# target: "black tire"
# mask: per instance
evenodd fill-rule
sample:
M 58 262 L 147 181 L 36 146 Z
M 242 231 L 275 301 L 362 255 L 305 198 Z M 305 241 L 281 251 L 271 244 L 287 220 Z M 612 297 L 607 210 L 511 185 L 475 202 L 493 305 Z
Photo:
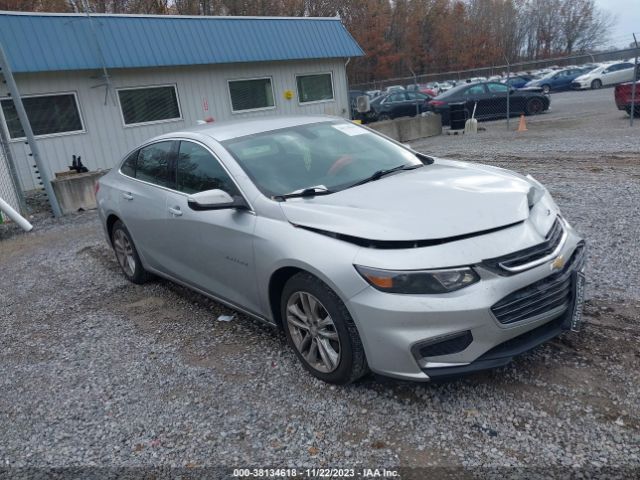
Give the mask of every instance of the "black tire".
M 602 81 L 598 79 L 596 79 L 591 82 L 591 89 L 598 89 L 602 88 Z
M 128 280 L 136 284 L 142 284 L 146 282 L 150 279 L 150 275 L 144 268 L 130 234 L 124 224 L 118 219 L 114 224 L 112 229 L 111 236 L 112 246 L 116 255 L 116 259 L 123 273 Z M 123 238 L 126 239 L 131 249 L 130 255 L 133 261 L 133 266 L 129 269 L 125 266 L 118 254 L 118 247 L 116 242 Z
M 546 94 L 549 94 L 551 90 L 551 86 L 546 84 L 542 86 L 542 92 Z
M 533 98 L 527 101 L 525 113 L 528 115 L 536 115 L 542 113 L 544 109 L 543 101 L 537 98 Z
M 387 114 L 382 114 L 378 116 L 378 121 L 382 121 L 391 120 L 392 118 Z
M 348 384 L 357 380 L 369 372 L 364 349 L 355 324 L 349 312 L 343 302 L 331 288 L 316 277 L 306 272 L 302 272 L 295 275 L 288 280 L 282 292 L 280 305 L 283 327 L 289 344 L 304 367 L 308 371 L 315 377 L 328 383 L 341 385 Z M 294 343 L 287 318 L 287 302 L 298 293 L 310 294 L 318 300 L 330 316 L 339 339 L 340 351 L 340 356 L 336 369 L 330 372 L 323 372 L 313 367 L 303 356 Z

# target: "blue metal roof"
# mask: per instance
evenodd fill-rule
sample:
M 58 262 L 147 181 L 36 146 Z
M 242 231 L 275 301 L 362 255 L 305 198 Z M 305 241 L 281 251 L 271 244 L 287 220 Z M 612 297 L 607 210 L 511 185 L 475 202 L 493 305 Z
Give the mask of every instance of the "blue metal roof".
M 86 15 L 72 14 L 19 14 L 0 11 L 0 39 L 14 72 L 34 72 L 91 69 L 108 68 L 127 68 L 309 59 L 363 56 L 363 52 L 338 18 L 244 17 L 198 17 L 119 15 L 92 15 L 90 19 Z

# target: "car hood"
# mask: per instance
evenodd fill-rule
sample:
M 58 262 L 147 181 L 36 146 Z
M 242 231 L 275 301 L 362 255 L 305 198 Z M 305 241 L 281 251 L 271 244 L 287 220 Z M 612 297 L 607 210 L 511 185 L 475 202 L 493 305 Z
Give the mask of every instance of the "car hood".
M 384 241 L 438 240 L 490 230 L 513 224 L 526 219 L 529 213 L 527 194 L 533 186 L 525 179 L 503 170 L 490 167 L 471 166 L 460 162 L 438 160 L 436 163 L 414 170 L 402 172 L 359 186 L 328 195 L 309 198 L 290 199 L 280 204 L 285 216 L 294 225 L 363 239 Z

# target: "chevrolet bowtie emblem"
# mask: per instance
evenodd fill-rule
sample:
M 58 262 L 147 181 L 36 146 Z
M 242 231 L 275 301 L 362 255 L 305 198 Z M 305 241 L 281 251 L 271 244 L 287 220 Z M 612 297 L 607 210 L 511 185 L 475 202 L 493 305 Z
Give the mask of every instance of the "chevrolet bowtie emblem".
M 551 264 L 551 270 L 559 270 L 563 268 L 565 264 L 565 260 L 563 256 L 559 255 Z

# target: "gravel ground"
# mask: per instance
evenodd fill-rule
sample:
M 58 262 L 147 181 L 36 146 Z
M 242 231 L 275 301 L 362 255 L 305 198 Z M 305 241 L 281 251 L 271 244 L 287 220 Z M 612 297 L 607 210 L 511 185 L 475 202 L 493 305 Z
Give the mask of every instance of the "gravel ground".
M 238 467 L 405 467 L 402 478 L 470 478 L 492 474 L 497 478 L 547 476 L 583 475 L 637 478 L 640 467 L 639 278 L 640 128 L 624 129 L 624 117 L 613 109 L 610 89 L 599 92 L 553 95 L 554 112 L 530 120 L 528 133 L 509 133 L 501 122 L 482 124 L 488 129 L 474 137 L 443 136 L 414 144 L 420 150 L 452 158 L 481 161 L 531 173 L 548 185 L 569 220 L 589 238 L 589 285 L 584 332 L 559 338 L 501 369 L 443 383 L 412 384 L 371 377 L 347 387 L 328 386 L 306 375 L 279 333 L 237 314 L 234 322 L 217 322 L 218 315 L 233 311 L 162 279 L 138 287 L 125 281 L 104 240 L 94 211 L 58 220 L 35 216 L 35 231 L 24 235 L 6 226 L 0 229 L 0 476 L 33 476 L 38 472 L 17 467 L 183 467 L 182 473 L 221 478 L 224 473 L 199 468 L 215 466 Z M 583 98 L 595 102 L 601 96 L 602 112 L 592 118 L 572 117 L 558 106 Z M 88 470 L 97 475 L 111 470 Z

